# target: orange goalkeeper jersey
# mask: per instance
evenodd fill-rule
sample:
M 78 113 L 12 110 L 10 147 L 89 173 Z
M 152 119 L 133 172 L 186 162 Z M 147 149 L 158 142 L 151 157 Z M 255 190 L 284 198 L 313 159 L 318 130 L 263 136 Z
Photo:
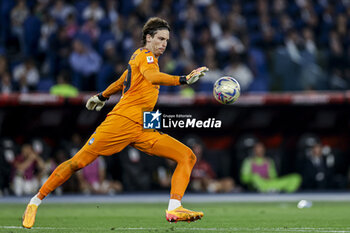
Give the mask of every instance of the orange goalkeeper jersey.
M 138 123 L 143 124 L 143 111 L 152 111 L 157 101 L 159 92 L 159 85 L 154 84 L 171 85 L 179 85 L 179 76 L 172 76 L 159 72 L 158 59 L 154 56 L 152 52 L 145 48 L 140 48 L 134 52 L 128 64 L 128 68 L 116 82 L 111 85 L 103 92 L 103 96 L 108 97 L 120 90 L 122 90 L 122 96 L 119 102 L 108 115 L 118 114 L 128 118 Z M 145 77 L 145 73 L 147 73 L 147 78 Z

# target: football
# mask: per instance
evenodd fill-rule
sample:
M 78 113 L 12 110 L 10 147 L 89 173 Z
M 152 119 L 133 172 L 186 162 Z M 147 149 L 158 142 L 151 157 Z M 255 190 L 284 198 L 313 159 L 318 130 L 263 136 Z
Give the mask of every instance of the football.
M 227 77 L 222 77 L 215 82 L 213 90 L 213 94 L 216 100 L 221 103 L 224 104 L 229 104 L 233 103 L 237 100 L 240 95 L 240 86 L 238 82 L 234 78 L 226 76 Z

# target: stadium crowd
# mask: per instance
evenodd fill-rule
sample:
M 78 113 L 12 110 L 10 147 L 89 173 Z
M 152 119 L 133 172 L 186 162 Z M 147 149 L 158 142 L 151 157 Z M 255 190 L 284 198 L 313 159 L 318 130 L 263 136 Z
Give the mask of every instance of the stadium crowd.
M 276 137 L 259 138 L 253 135 L 242 135 L 235 143 L 234 147 L 225 146 L 213 148 L 209 148 L 208 142 L 196 135 L 189 135 L 181 140 L 195 152 L 198 160 L 192 172 L 189 188 L 189 192 L 226 193 L 247 192 L 280 192 L 346 190 L 350 184 L 348 161 L 347 157 L 344 153 L 324 142 L 319 136 L 312 134 L 304 134 L 297 143 L 293 161 L 288 160 L 288 151 Z M 111 156 L 102 156 L 97 160 L 71 177 L 64 185 L 55 190 L 54 195 L 60 195 L 64 193 L 103 194 L 113 195 L 122 192 L 129 192 L 166 191 L 170 188 L 171 180 L 171 175 L 176 165 L 173 161 L 162 158 L 147 155 L 131 147 L 128 147 L 119 153 Z M 79 134 L 73 134 L 71 138 L 57 142 L 49 138 L 38 138 L 34 137 L 27 141 L 21 143 L 10 138 L 1 138 L 0 143 L 0 195 L 13 195 L 17 196 L 35 194 L 40 186 L 45 182 L 49 175 L 59 164 L 68 159 L 77 152 L 84 142 Z
M 172 27 L 171 38 L 167 52 L 160 58 L 160 64 L 163 71 L 172 74 L 184 74 L 198 66 L 205 65 L 210 68 L 209 75 L 195 86 L 196 91 L 211 92 L 213 82 L 220 76 L 227 75 L 236 77 L 245 91 L 329 90 L 343 90 L 349 88 L 350 72 L 348 63 L 349 59 L 349 22 L 350 12 L 349 1 L 309 0 L 260 0 L 256 1 L 230 0 L 157 1 L 143 0 L 124 1 L 108 0 L 101 1 L 76 0 L 17 0 L 15 1 L 1 1 L 0 10 L 0 89 L 1 93 L 40 91 L 48 92 L 54 85 L 56 89 L 69 89 L 67 96 L 75 96 L 78 91 L 100 91 L 104 89 L 122 73 L 131 54 L 140 44 L 141 26 L 150 16 L 159 16 L 167 19 Z M 162 92 L 179 92 L 180 88 L 162 88 Z M 59 77 L 63 73 L 68 74 L 63 82 Z

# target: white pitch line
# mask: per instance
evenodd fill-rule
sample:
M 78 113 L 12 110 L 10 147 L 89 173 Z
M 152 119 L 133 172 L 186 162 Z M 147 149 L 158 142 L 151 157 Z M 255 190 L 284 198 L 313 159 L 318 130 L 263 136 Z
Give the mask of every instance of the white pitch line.
M 189 227 L 187 228 L 183 228 L 174 227 L 174 230 L 180 230 L 203 231 L 219 231 L 223 232 L 228 231 L 258 231 L 267 232 L 271 231 L 276 232 L 313 232 L 334 233 L 350 233 L 350 230 L 343 230 L 331 228 L 325 227 L 327 228 L 193 228 Z M 34 227 L 31 229 L 40 230 L 106 230 L 109 228 L 82 228 L 76 227 L 78 228 L 52 227 Z M 132 231 L 143 230 L 165 230 L 170 229 L 165 227 L 161 228 L 136 227 L 132 228 L 112 227 L 111 226 L 110 230 L 128 230 Z M 0 226 L 0 229 L 26 229 L 20 226 Z M 350 229 L 349 227 L 344 229 Z

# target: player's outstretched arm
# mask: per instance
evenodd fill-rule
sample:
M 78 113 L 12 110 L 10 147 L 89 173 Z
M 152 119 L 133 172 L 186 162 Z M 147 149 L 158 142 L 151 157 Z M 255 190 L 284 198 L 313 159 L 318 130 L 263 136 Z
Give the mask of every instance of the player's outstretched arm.
M 117 93 L 122 90 L 123 86 L 124 79 L 128 72 L 128 70 L 125 70 L 124 72 L 117 81 L 114 82 L 110 85 L 102 92 L 102 96 L 106 98 L 107 99 L 112 95 Z
M 123 86 L 123 82 L 126 75 L 128 71 L 126 70 L 119 79 L 107 87 L 107 89 L 100 93 L 91 97 L 87 102 L 86 104 L 86 108 L 89 110 L 93 110 L 100 111 L 105 104 L 105 103 L 109 98 L 112 95 L 122 90 Z
M 194 83 L 199 80 L 199 78 L 205 75 L 205 74 L 209 69 L 206 67 L 200 67 L 200 68 L 193 70 L 189 75 L 179 76 L 175 76 L 166 74 L 154 69 L 146 70 L 144 73 L 145 78 L 151 82 L 152 84 L 157 85 L 174 86 L 182 84 L 187 84 L 189 85 Z
M 198 68 L 192 71 L 189 75 L 183 76 L 180 77 L 180 83 L 182 84 L 186 84 L 190 85 L 198 81 L 199 79 L 200 78 L 205 75 L 206 72 L 210 70 L 206 67 L 204 66 L 199 68 Z

